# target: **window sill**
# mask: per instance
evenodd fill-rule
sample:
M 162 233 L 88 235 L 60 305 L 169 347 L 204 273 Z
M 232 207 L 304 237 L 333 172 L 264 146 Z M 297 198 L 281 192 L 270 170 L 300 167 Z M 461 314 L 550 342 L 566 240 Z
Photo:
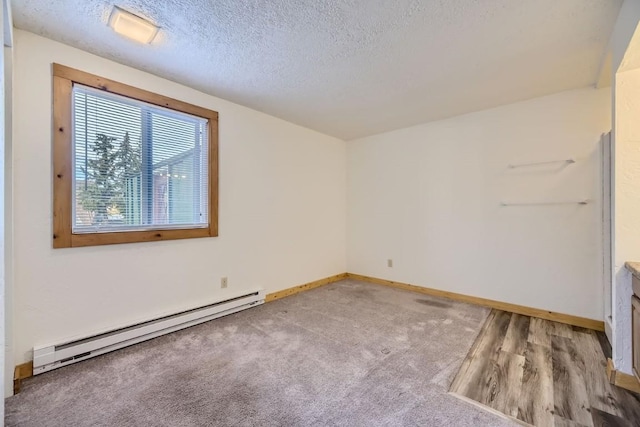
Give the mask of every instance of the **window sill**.
M 196 238 L 213 237 L 217 237 L 217 230 L 210 228 L 182 229 L 160 230 L 116 232 L 92 233 L 72 234 L 66 239 L 54 235 L 53 243 L 54 248 L 58 248 L 81 247 L 116 244 L 184 239 Z

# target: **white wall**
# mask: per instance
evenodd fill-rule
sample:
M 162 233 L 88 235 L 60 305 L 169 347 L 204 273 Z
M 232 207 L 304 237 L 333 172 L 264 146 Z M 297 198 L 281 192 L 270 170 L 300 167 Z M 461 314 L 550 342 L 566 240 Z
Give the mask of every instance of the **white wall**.
M 353 141 L 347 144 L 348 191 L 347 237 L 348 271 L 361 274 L 602 320 L 602 262 L 600 208 L 600 135 L 610 129 L 610 90 L 583 89 L 571 91 Z M 519 207 L 500 207 L 500 201 L 530 201 L 578 200 L 583 198 L 592 200 L 587 206 L 570 205 Z M 509 170 L 507 164 L 571 158 L 577 158 L 577 163 L 562 168 L 557 165 Z M 389 257 L 394 261 L 393 269 L 386 266 Z
M 0 137 L 1 141 L 0 146 L 0 341 L 2 345 L 0 355 L 0 382 L 4 387 L 4 395 L 10 389 L 12 376 L 9 366 L 13 358 L 8 354 L 10 350 L 11 334 L 10 330 L 11 322 L 6 320 L 11 308 L 7 309 L 12 294 L 6 289 L 11 287 L 11 244 L 10 233 L 6 229 L 7 220 L 11 215 L 6 215 L 7 209 L 7 195 L 11 195 L 11 191 L 6 191 L 11 183 L 11 179 L 6 179 L 7 173 L 6 160 L 11 152 L 11 138 L 9 133 L 11 129 L 11 87 L 12 83 L 11 66 L 13 29 L 10 4 L 7 0 L 3 0 L 0 15 L 0 31 L 3 41 L 0 56 Z M 4 405 L 0 406 L 0 425 L 4 425 Z
M 14 339 L 16 364 L 29 360 L 33 346 L 51 343 L 198 305 L 257 286 L 272 292 L 346 271 L 345 259 L 346 155 L 344 142 L 202 93 L 183 86 L 23 31 L 15 31 L 14 94 L 14 289 Z M 51 62 L 59 63 L 218 111 L 220 115 L 220 185 L 219 238 L 211 238 L 71 249 L 52 249 L 51 204 Z M 220 290 L 220 276 L 229 276 L 229 289 Z

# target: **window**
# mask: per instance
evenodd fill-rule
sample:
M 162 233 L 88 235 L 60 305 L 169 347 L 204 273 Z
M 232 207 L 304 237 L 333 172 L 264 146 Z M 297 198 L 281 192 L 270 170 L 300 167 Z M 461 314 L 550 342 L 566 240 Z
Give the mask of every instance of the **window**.
M 217 113 L 212 111 L 55 64 L 53 68 L 54 94 L 54 223 L 53 244 L 55 248 L 217 236 Z

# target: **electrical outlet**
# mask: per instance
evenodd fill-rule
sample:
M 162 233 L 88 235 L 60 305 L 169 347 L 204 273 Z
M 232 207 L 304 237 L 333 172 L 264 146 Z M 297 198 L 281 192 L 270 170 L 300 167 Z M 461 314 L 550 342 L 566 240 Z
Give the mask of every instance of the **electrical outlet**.
M 222 277 L 221 280 L 221 288 L 227 288 L 228 282 L 228 278 L 226 277 Z
M 392 259 L 388 259 L 387 262 L 388 267 L 391 267 L 389 268 L 393 267 L 393 261 Z

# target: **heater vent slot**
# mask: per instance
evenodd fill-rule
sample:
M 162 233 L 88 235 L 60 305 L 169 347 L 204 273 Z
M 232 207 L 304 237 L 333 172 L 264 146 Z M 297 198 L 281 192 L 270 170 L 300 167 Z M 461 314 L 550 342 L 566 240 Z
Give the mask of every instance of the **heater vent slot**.
M 54 345 L 34 347 L 34 374 L 38 374 L 85 359 L 96 356 L 147 340 L 255 306 L 264 303 L 264 290 L 257 290 L 210 304 L 183 311 L 154 319 L 96 334 L 91 336 Z
M 62 350 L 99 339 L 105 338 L 129 331 L 152 325 L 169 320 L 178 318 L 187 314 L 197 312 L 206 309 L 217 307 L 224 304 L 240 300 L 250 296 L 257 296 L 259 292 L 254 292 L 254 293 L 233 298 L 196 308 L 169 315 L 122 328 L 116 329 L 86 338 L 73 341 L 55 346 L 55 350 Z

